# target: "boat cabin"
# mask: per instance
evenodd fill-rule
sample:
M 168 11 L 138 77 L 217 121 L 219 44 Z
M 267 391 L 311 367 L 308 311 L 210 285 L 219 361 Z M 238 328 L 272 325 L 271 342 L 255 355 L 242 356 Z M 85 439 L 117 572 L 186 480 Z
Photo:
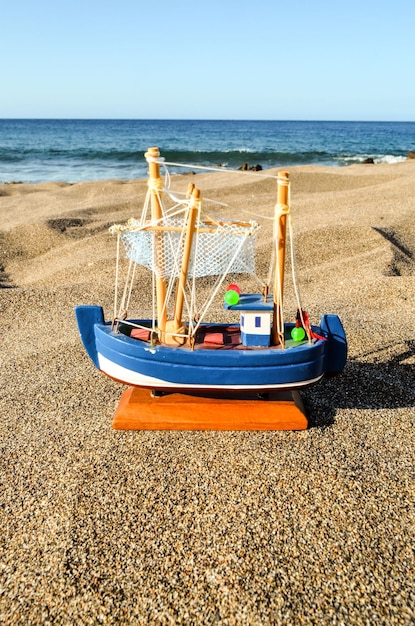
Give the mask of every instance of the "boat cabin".
M 266 347 L 270 345 L 271 314 L 267 312 L 255 311 L 242 311 L 240 321 L 241 341 L 244 346 L 257 346 Z
M 244 346 L 255 347 L 267 347 L 271 345 L 271 325 L 273 308 L 274 308 L 272 296 L 268 296 L 267 301 L 264 303 L 264 297 L 260 294 L 241 294 L 238 303 L 233 305 L 224 304 L 225 308 L 231 310 L 240 310 L 240 321 L 241 341 Z

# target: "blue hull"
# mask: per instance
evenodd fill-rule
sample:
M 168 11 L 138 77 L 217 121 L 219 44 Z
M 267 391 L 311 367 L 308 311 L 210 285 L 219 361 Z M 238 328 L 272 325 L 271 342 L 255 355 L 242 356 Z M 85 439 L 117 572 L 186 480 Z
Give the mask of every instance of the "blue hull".
M 320 327 L 313 327 L 314 331 L 325 338 L 310 344 L 306 343 L 287 349 L 272 348 L 223 350 L 198 348 L 193 350 L 186 346 L 176 347 L 153 345 L 116 332 L 105 322 L 102 306 L 78 306 L 75 310 L 79 330 L 84 347 L 96 367 L 112 378 L 130 386 L 145 387 L 157 390 L 184 391 L 234 391 L 255 392 L 301 388 L 317 382 L 324 376 L 339 373 L 345 365 L 347 354 L 346 336 L 340 320 L 335 314 L 322 316 Z

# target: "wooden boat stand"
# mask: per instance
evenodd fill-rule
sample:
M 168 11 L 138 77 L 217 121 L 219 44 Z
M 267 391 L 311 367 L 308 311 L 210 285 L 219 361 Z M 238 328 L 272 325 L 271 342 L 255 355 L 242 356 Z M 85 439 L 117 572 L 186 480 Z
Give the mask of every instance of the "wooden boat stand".
M 215 396 L 205 396 L 176 393 L 157 394 L 145 389 L 132 387 L 124 390 L 113 419 L 112 428 L 118 430 L 177 430 L 250 431 L 299 430 L 308 429 L 308 420 L 299 391 L 285 392 L 274 392 L 255 399 L 243 396 L 234 398 Z

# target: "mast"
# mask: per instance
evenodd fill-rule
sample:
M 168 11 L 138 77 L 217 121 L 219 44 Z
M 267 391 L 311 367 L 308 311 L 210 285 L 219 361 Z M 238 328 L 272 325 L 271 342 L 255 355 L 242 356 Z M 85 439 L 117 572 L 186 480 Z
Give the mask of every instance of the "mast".
M 289 172 L 278 172 L 278 183 L 277 202 L 275 207 L 274 220 L 274 244 L 276 248 L 275 260 L 273 297 L 274 303 L 274 310 L 272 332 L 272 345 L 280 345 L 284 347 L 283 308 L 283 293 L 284 281 L 287 216 L 290 210 L 289 203 Z
M 164 340 L 167 316 L 166 297 L 166 283 L 164 277 L 163 244 L 164 233 L 161 231 L 154 233 L 155 243 L 155 264 L 157 269 L 156 276 L 156 290 L 157 320 L 160 341 Z M 151 195 L 151 213 L 153 222 L 161 220 L 163 216 L 160 198 L 162 186 L 162 181 L 160 177 L 160 171 L 159 164 L 157 160 L 160 156 L 158 147 L 151 147 L 145 154 L 149 167 L 149 177 L 148 184 Z
M 186 230 L 181 266 L 176 291 L 176 296 L 173 321 L 167 321 L 167 330 L 170 336 L 166 336 L 166 342 L 173 345 L 182 344 L 185 339 L 176 335 L 184 335 L 185 331 L 182 319 L 184 300 L 184 296 L 194 235 L 196 221 L 200 205 L 200 189 L 194 188 L 193 184 L 189 190 L 191 193 L 191 199 L 187 215 Z

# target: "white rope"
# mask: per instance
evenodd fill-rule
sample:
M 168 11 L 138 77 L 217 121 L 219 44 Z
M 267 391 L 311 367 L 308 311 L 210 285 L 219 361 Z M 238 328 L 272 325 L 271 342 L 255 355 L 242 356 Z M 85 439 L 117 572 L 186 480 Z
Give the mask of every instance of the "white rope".
M 152 327 L 153 331 L 156 331 L 156 318 L 157 314 L 156 309 L 156 280 L 155 273 L 151 271 L 152 281 Z
M 130 286 L 129 288 L 125 310 L 128 311 L 130 306 L 131 296 L 134 282 L 137 265 L 134 262 L 133 267 L 133 269 L 130 281 Z
M 140 220 L 129 224 L 125 230 L 143 230 L 151 226 L 157 226 L 170 219 L 180 216 L 186 211 L 189 205 L 189 198 L 184 196 L 185 192 L 173 192 L 170 187 L 171 183 L 171 178 L 168 166 L 191 168 L 207 171 L 245 175 L 249 174 L 257 177 L 276 179 L 280 185 L 288 186 L 288 204 L 278 206 L 280 214 L 284 214 L 288 216 L 287 224 L 288 228 L 293 288 L 302 325 L 305 329 L 305 321 L 303 317 L 300 295 L 296 277 L 295 257 L 292 224 L 290 212 L 290 181 L 284 177 L 277 175 L 260 173 L 251 171 L 229 170 L 223 168 L 168 162 L 163 157 L 147 157 L 147 161 L 161 163 L 165 171 L 165 183 L 162 187 L 158 184 L 148 189 Z M 197 304 L 196 299 L 196 276 L 195 271 L 183 289 L 184 307 L 188 316 L 188 336 L 194 335 L 198 329 L 246 240 L 247 236 L 241 238 L 224 272 L 219 276 L 210 296 L 202 305 L 200 315 L 196 321 Z M 127 277 L 119 311 L 124 314 L 130 303 L 135 273 L 135 264 L 130 260 Z M 179 253 L 184 235 L 182 231 L 179 245 L 177 239 L 167 235 L 168 246 L 171 250 L 174 268 L 179 269 Z M 159 220 L 148 219 L 151 192 L 155 192 L 162 208 L 162 216 Z M 208 202 L 216 206 L 228 208 L 260 217 L 265 220 L 272 220 L 276 218 L 231 206 L 227 203 L 205 198 L 204 203 Z M 119 285 L 120 231 L 114 230 L 118 232 L 117 245 L 116 275 L 114 309 L 114 318 L 117 314 Z M 168 303 L 172 296 L 176 278 L 171 277 L 167 286 L 166 298 L 163 304 L 163 315 L 166 311 Z M 152 330 L 155 331 L 156 311 L 155 284 L 155 275 L 152 271 L 152 290 L 153 294 L 152 303 Z M 278 237 L 275 236 L 271 252 L 272 258 L 266 285 L 271 285 L 273 261 L 277 253 Z M 283 307 L 281 305 L 279 315 L 278 333 L 283 341 L 284 331 Z M 279 273 L 276 279 L 276 286 L 279 302 L 282 303 L 282 286 Z M 171 208 L 166 207 L 161 197 L 165 193 L 174 204 Z M 219 226 L 221 221 L 220 217 L 207 216 L 212 223 Z M 196 226 L 195 241 L 195 253 L 197 258 L 199 238 Z M 260 285 L 265 285 L 254 271 L 253 275 Z M 200 203 L 196 224 L 201 224 Z
M 291 219 L 291 215 L 288 218 L 288 224 L 290 244 L 290 249 L 291 267 L 293 287 L 294 294 L 296 299 L 297 307 L 299 314 L 301 323 L 307 334 L 309 343 L 311 343 L 311 337 L 310 332 L 306 325 L 303 314 L 303 310 L 298 286 L 296 277 L 295 260 L 295 253 L 293 237 L 293 231 Z
M 141 324 L 134 322 L 130 320 L 119 318 L 115 318 L 115 322 L 119 322 L 126 325 L 127 326 L 131 326 L 131 327 L 145 330 L 149 331 L 152 330 L 149 326 L 145 326 Z
M 236 248 L 234 254 L 229 262 L 227 267 L 223 273 L 219 278 L 215 287 L 210 297 L 204 304 L 201 311 L 199 320 L 195 327 L 194 332 L 196 332 L 214 299 L 215 298 L 229 271 L 241 248 L 245 242 L 247 235 L 240 240 L 239 244 Z
M 136 269 L 136 264 L 130 260 L 129 267 L 125 283 L 120 306 L 118 309 L 119 271 L 120 245 L 120 233 L 118 233 L 117 241 L 116 264 L 115 292 L 114 299 L 114 321 L 121 317 L 123 318 L 128 310 L 130 305 L 131 298 Z M 132 275 L 131 272 L 131 266 L 132 268 Z M 128 288 L 128 283 L 130 284 Z
M 163 160 L 158 161 L 155 157 L 151 159 L 155 162 L 159 162 L 166 166 L 169 165 L 181 167 L 194 167 L 194 169 L 200 169 L 210 171 L 224 172 L 242 175 L 250 174 L 263 177 L 264 178 L 270 178 L 281 181 L 283 179 L 277 175 L 265 174 L 258 174 L 258 172 L 242 172 L 238 170 L 225 170 L 222 168 L 217 168 L 205 166 L 195 166 L 170 162 L 166 162 Z M 187 198 L 180 199 L 179 195 L 186 195 L 186 192 L 172 191 L 170 187 L 171 181 L 171 177 L 168 168 L 165 167 L 165 176 L 166 182 L 164 187 L 162 188 L 155 186 L 154 190 L 156 191 L 158 198 L 161 204 L 161 192 L 166 193 L 177 205 L 186 204 Z M 204 197 L 203 200 L 204 204 L 209 203 L 236 211 L 266 220 L 273 221 L 272 217 L 256 212 L 233 206 L 228 203 Z M 152 191 L 148 188 L 147 195 Z M 146 198 L 146 206 L 149 200 Z
M 126 302 L 128 287 L 129 281 L 130 283 L 131 269 L 133 264 L 133 260 L 130 260 L 126 279 L 123 294 L 119 311 L 118 316 L 119 317 L 121 317 L 123 312 L 126 310 L 125 302 Z
M 188 164 L 163 161 L 164 162 L 159 162 L 165 166 L 182 167 L 188 169 L 200 169 L 198 170 L 217 172 L 223 173 L 236 174 L 244 176 L 252 175 L 257 177 L 278 179 L 278 175 L 259 173 L 261 172 L 250 170 L 233 170 L 225 168 Z
M 119 266 L 120 244 L 120 233 L 118 233 L 117 238 L 116 259 L 115 280 L 114 307 L 114 321 L 117 316 L 118 306 L 118 292 L 119 270 Z

